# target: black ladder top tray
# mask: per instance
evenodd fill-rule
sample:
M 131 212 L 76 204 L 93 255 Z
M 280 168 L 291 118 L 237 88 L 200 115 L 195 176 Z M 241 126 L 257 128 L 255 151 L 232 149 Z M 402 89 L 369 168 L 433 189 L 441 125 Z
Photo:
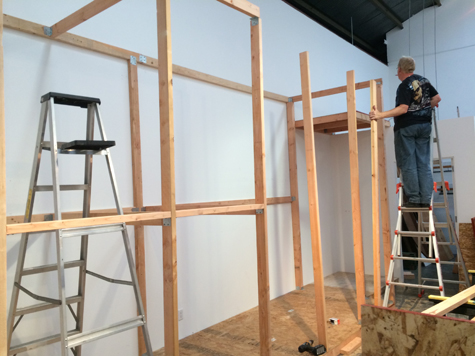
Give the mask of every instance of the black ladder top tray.
M 66 150 L 85 150 L 98 151 L 106 149 L 115 146 L 115 141 L 105 141 L 95 140 L 97 141 L 91 140 L 76 140 L 71 142 L 63 143 L 59 149 Z
M 41 97 L 41 103 L 48 101 L 52 98 L 54 99 L 54 103 L 62 105 L 75 106 L 83 108 L 87 108 L 88 104 L 96 103 L 101 104 L 100 98 L 95 98 L 80 96 L 65 94 L 53 92 L 49 92 Z

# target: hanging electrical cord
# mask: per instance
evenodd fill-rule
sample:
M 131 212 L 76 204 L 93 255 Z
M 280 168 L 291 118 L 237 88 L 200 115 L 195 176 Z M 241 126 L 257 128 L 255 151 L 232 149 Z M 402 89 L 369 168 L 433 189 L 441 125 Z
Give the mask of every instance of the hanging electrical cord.
M 409 49 L 409 57 L 411 54 L 411 8 L 412 0 L 409 0 L 409 19 L 408 39 Z
M 423 75 L 425 78 L 425 67 L 426 69 L 425 62 L 425 0 L 423 0 L 423 17 L 422 36 L 422 46 L 423 70 Z
M 435 85 L 437 89 L 438 87 L 438 81 L 437 62 L 437 24 L 436 7 L 435 0 L 434 2 L 434 48 L 434 52 L 435 72 Z M 437 113 L 437 120 L 440 120 L 439 107 L 436 107 Z

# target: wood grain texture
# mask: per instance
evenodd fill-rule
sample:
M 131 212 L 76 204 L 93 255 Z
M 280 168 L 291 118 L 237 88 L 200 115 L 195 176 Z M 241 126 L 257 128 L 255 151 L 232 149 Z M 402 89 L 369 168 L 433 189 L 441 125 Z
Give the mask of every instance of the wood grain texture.
M 371 125 L 371 150 L 372 172 L 372 213 L 373 249 L 373 264 L 374 286 L 374 304 L 378 306 L 381 305 L 381 273 L 380 250 L 380 209 L 379 186 L 379 169 L 378 146 L 378 126 L 377 121 L 372 120 Z M 370 109 L 377 105 L 377 99 L 376 82 L 372 79 L 370 82 Z
M 4 76 L 3 40 L 3 1 L 0 0 L 0 14 L 2 17 L 0 20 L 0 146 L 0 232 L 0 317 L 0 355 L 7 356 L 7 265 L 6 224 L 6 171 L 5 148 L 5 115 Z
M 311 95 L 312 99 L 342 93 L 346 92 L 347 88 L 346 84 L 345 86 L 342 86 L 329 89 L 322 90 L 311 93 Z M 366 81 L 364 82 L 357 83 L 356 82 L 355 87 L 356 90 L 368 88 L 370 87 L 370 81 Z M 291 97 L 292 101 L 295 102 L 302 101 L 302 95 L 299 95 Z M 379 79 L 375 79 L 376 82 L 381 83 L 382 83 L 382 79 L 380 77 Z
M 64 34 L 53 40 L 80 48 L 110 56 L 127 60 L 132 56 L 139 58 L 139 53 L 110 45 L 87 38 L 65 32 Z M 174 74 L 201 81 L 226 88 L 252 94 L 252 87 L 204 73 L 174 64 L 172 67 Z M 47 39 L 52 39 L 43 33 L 43 25 L 28 21 L 7 15 L 3 15 L 5 27 L 26 33 L 32 34 Z M 264 98 L 287 103 L 289 98 L 286 96 L 266 91 L 264 91 Z M 146 57 L 146 63 L 139 62 L 136 64 L 158 69 L 158 59 L 151 57 Z
M 448 299 L 435 305 L 430 308 L 426 310 L 422 313 L 431 315 L 442 316 L 446 314 L 475 297 L 475 286 L 471 286 L 473 287 L 468 288 Z
M 355 76 L 354 71 L 347 71 L 347 121 L 349 145 L 350 172 L 351 190 L 352 214 L 353 234 L 353 238 L 355 265 L 356 287 L 358 310 L 358 319 L 361 320 L 361 307 L 365 302 L 364 256 L 363 249 L 361 214 L 360 192 L 359 169 L 359 157 L 358 150 L 357 127 L 356 97 L 355 88 Z
M 467 270 L 475 270 L 475 239 L 472 224 L 468 223 L 459 223 L 459 244 L 462 256 L 466 266 Z M 459 280 L 463 281 L 465 280 L 465 276 L 461 266 L 458 266 L 459 276 Z M 470 279 L 472 277 L 471 284 L 474 284 L 473 276 L 468 275 Z M 460 285 L 462 291 L 465 287 L 465 285 Z
M 177 273 L 176 218 L 175 183 L 175 169 L 173 93 L 172 54 L 171 33 L 170 0 L 157 0 L 157 30 L 159 61 L 159 85 L 160 127 L 161 181 L 162 209 L 170 212 L 171 220 L 170 226 L 162 226 L 163 262 L 164 304 L 165 356 L 179 356 L 178 311 Z
M 137 66 L 132 64 L 129 60 L 128 66 L 129 103 L 130 115 L 131 148 L 132 160 L 133 196 L 133 202 L 135 207 L 143 207 L 143 189 L 142 170 L 141 147 L 140 124 L 138 73 Z M 147 303 L 146 280 L 145 245 L 144 236 L 144 226 L 134 226 L 135 248 L 135 260 L 136 270 L 143 306 L 147 318 Z M 138 328 L 139 356 L 147 352 L 142 328 Z
M 295 123 L 295 112 L 294 103 L 290 102 L 287 105 L 287 123 L 288 143 L 289 165 L 290 185 L 291 195 L 294 199 L 291 204 L 292 224 L 294 258 L 295 280 L 296 288 L 303 289 L 303 280 L 302 257 L 301 245 L 300 222 L 299 202 L 298 191 L 297 153 L 296 152 Z
M 475 322 L 465 320 L 432 316 L 414 312 L 365 305 L 362 309 L 362 354 L 366 356 L 392 356 L 429 355 L 433 356 L 462 355 L 473 355 L 475 348 Z
M 217 1 L 230 7 L 251 17 L 259 17 L 260 15 L 260 11 L 259 7 L 253 4 L 246 0 L 217 0 Z
M 52 26 L 52 33 L 51 37 L 54 38 L 66 32 L 91 18 L 122 0 L 94 0 L 80 9 L 75 12 Z
M 382 226 L 383 247 L 384 261 L 385 275 L 387 280 L 389 270 L 391 251 L 391 233 L 388 191 L 387 180 L 386 157 L 385 145 L 384 120 L 377 120 L 378 130 L 378 155 L 380 193 L 381 216 Z M 383 100 L 383 88 L 381 84 L 377 86 L 377 107 L 380 112 L 384 111 Z M 390 301 L 395 301 L 395 290 L 394 286 L 390 286 Z
M 361 337 L 356 337 L 344 347 L 340 350 L 340 353 L 344 355 L 349 355 L 353 353 L 354 351 L 360 347 L 362 342 Z
M 305 129 L 305 148 L 309 202 L 310 225 L 312 245 L 313 267 L 314 280 L 318 343 L 326 345 L 327 341 L 325 298 L 323 276 L 320 222 L 318 199 L 318 190 L 316 164 L 315 146 L 313 129 L 312 110 L 309 58 L 308 52 L 302 52 L 300 56 L 301 83 L 303 96 L 303 113 Z
M 263 214 L 256 215 L 257 262 L 258 266 L 258 282 L 260 353 L 261 356 L 267 356 L 271 355 L 270 310 L 269 273 L 268 249 L 267 211 L 266 188 L 265 153 L 264 116 L 263 70 L 262 55 L 262 22 L 258 18 L 256 22 L 252 21 L 250 29 L 251 39 L 252 92 L 253 124 L 254 160 L 255 198 L 256 204 L 263 204 Z

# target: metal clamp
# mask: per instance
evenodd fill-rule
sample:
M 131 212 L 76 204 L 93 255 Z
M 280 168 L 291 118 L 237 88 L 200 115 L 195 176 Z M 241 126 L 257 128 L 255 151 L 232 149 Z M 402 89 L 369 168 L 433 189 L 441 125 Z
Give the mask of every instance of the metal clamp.
M 163 221 L 163 226 L 171 226 L 171 218 L 164 218 Z
M 146 64 L 147 62 L 147 60 L 146 56 L 142 55 L 139 55 L 139 62 Z
M 132 65 L 136 65 L 137 63 L 137 59 L 136 57 L 131 55 L 130 58 L 130 62 Z
M 43 27 L 44 33 L 45 35 L 50 37 L 51 35 L 52 37 L 52 27 L 49 27 L 45 26 Z
M 251 20 L 251 26 L 255 26 L 259 24 L 259 17 L 252 17 Z
M 289 97 L 288 100 L 288 102 L 293 102 L 293 98 Z
M 292 202 L 296 201 L 296 197 L 294 196 L 292 196 L 291 199 Z
M 264 213 L 264 209 L 256 209 L 256 214 L 263 214 Z

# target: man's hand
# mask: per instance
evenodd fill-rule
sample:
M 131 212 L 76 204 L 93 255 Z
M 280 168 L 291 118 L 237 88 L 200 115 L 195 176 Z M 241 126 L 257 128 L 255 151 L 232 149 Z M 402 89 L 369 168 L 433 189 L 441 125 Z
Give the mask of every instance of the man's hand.
M 373 106 L 373 109 L 369 114 L 371 120 L 376 120 L 381 119 L 383 118 L 381 114 L 376 108 L 376 106 Z

